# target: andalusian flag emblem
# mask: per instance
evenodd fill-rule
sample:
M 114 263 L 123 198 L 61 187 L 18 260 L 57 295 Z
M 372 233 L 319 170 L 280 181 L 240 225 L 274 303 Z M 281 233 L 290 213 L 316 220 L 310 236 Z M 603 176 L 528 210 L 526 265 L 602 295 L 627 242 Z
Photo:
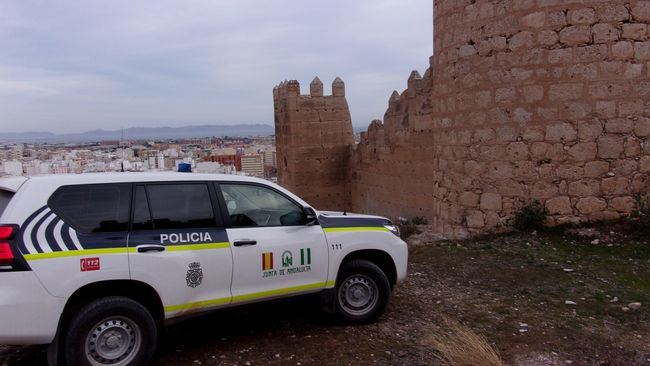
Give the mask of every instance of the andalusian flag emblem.
M 300 249 L 301 266 L 302 265 L 310 265 L 311 263 L 311 252 L 310 248 Z
M 274 269 L 273 268 L 273 255 L 272 251 L 267 253 L 263 253 L 262 256 L 262 267 L 263 271 L 270 270 Z

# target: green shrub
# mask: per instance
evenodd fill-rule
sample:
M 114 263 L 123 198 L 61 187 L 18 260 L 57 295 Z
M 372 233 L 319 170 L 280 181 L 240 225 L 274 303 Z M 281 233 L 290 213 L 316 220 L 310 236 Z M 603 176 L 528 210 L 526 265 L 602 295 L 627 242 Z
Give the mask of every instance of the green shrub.
M 401 238 L 405 240 L 406 239 L 412 235 L 421 233 L 417 226 L 414 222 L 410 220 L 405 220 L 407 221 L 403 221 L 398 224 L 400 230 L 400 234 Z
M 420 216 L 415 216 L 410 220 L 413 224 L 418 225 L 426 225 L 428 224 L 428 220 L 424 217 Z
M 544 229 L 546 220 L 548 215 L 548 211 L 545 206 L 536 200 L 530 204 L 523 207 L 515 214 L 512 224 L 515 229 L 523 231 L 538 230 Z
M 646 194 L 637 196 L 638 210 L 632 216 L 635 230 L 641 234 L 650 234 L 650 193 Z

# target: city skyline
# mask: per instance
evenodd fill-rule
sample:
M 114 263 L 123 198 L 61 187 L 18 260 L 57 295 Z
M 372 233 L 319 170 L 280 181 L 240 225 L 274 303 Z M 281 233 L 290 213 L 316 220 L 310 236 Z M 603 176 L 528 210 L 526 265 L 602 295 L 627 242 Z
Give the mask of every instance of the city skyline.
M 403 81 L 405 69 L 425 69 L 427 64 L 422 62 L 431 52 L 431 25 L 430 3 L 424 0 L 388 1 L 363 1 L 352 2 L 336 1 L 325 4 L 282 1 L 262 5 L 249 1 L 235 2 L 193 2 L 191 6 L 175 1 L 131 3 L 125 2 L 68 5 L 58 2 L 7 2 L 0 4 L 0 107 L 0 124 L 5 132 L 27 132 L 49 130 L 71 133 L 95 129 L 213 124 L 272 123 L 273 115 L 271 88 L 284 78 L 296 78 L 305 86 L 316 76 L 321 77 L 327 94 L 332 80 L 338 75 L 346 82 L 355 126 L 365 126 L 383 110 L 393 89 L 407 87 Z

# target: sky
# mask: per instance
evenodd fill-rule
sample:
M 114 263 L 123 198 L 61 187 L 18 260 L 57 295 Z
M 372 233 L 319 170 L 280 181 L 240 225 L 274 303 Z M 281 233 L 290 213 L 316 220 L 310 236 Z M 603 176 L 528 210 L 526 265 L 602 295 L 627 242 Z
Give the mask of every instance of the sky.
M 0 131 L 5 132 L 46 131 L 64 133 L 101 129 L 198 125 L 205 124 L 273 123 L 272 88 L 284 79 L 298 79 L 305 95 L 314 76 L 319 76 L 325 85 L 325 94 L 330 93 L 332 80 L 338 75 L 344 80 L 354 126 L 365 126 L 373 119 L 381 119 L 392 91 L 405 89 L 410 70 L 418 69 L 423 74 L 432 51 L 432 0 L 426 0 L 98 0 L 0 0 Z

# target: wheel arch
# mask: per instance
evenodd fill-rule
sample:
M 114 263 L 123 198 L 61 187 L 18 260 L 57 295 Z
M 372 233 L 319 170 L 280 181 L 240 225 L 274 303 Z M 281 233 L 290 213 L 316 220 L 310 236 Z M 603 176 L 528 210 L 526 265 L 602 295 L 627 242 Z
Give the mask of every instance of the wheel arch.
M 341 262 L 341 266 L 345 263 L 354 260 L 367 260 L 377 265 L 386 275 L 392 288 L 397 282 L 397 273 L 395 261 L 390 254 L 385 251 L 378 249 L 361 249 L 348 253 Z
M 72 315 L 83 306 L 91 301 L 102 297 L 113 296 L 121 296 L 129 298 L 142 304 L 151 314 L 154 319 L 158 322 L 164 320 L 164 309 L 160 297 L 153 287 L 143 282 L 132 280 L 109 280 L 90 283 L 76 290 L 68 299 L 63 311 L 59 327 L 63 326 L 69 322 Z

